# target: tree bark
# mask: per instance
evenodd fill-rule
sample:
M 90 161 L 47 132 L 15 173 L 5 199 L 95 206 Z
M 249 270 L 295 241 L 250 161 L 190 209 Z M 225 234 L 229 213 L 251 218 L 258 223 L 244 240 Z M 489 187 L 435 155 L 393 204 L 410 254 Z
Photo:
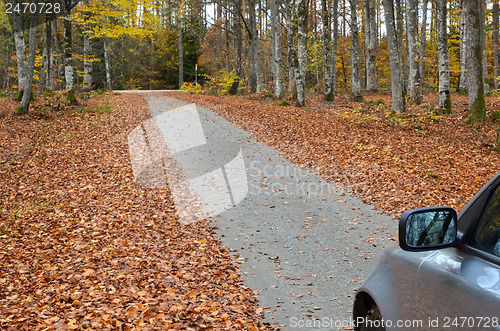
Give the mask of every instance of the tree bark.
M 71 90 L 74 85 L 74 72 L 73 68 L 72 47 L 72 30 L 71 11 L 71 7 L 66 7 L 67 12 L 64 18 L 64 56 L 65 62 L 64 60 L 65 68 L 65 86 L 66 90 Z
M 86 90 L 91 90 L 92 86 L 92 64 L 91 60 L 92 50 L 92 46 L 90 38 L 90 33 L 88 32 L 84 32 L 83 35 L 83 42 L 84 50 L 83 48 L 84 58 L 84 68 L 83 89 Z
M 111 90 L 112 88 L 111 77 L 111 72 L 109 60 L 108 41 L 108 39 L 105 35 L 103 38 L 104 56 L 105 64 L 106 82 L 106 86 L 108 90 Z
M 34 74 L 35 67 L 36 47 L 36 39 L 37 25 L 38 11 L 34 11 L 31 15 L 30 23 L 29 38 L 29 55 L 28 59 L 27 72 L 26 83 L 22 99 L 21 104 L 18 109 L 18 113 L 23 114 L 28 113 L 29 107 L 32 97 L 33 78 Z
M 281 21 L 280 17 L 279 8 L 281 4 L 281 0 L 271 0 L 271 26 L 272 48 L 272 67 L 274 82 L 274 93 L 277 98 L 283 98 L 282 68 L 281 67 L 282 58 L 281 49 Z
M 447 19 L 447 4 L 446 0 L 436 0 L 437 32 L 438 54 L 439 87 L 439 107 L 443 113 L 452 113 L 452 108 L 450 96 L 450 80 L 449 67 L 448 44 Z
M 323 46 L 324 68 L 324 77 L 325 83 L 324 96 L 325 100 L 329 101 L 333 101 L 333 98 L 331 84 L 332 65 L 331 48 L 331 26 L 330 21 L 328 4 L 327 0 L 322 0 L 322 12 L 323 34 Z
M 248 0 L 249 20 L 249 25 L 248 29 L 250 48 L 250 93 L 256 93 L 258 89 L 258 67 L 259 55 L 258 38 L 258 34 L 255 9 L 256 11 L 256 0 Z
M 289 73 L 289 84 L 288 88 L 290 92 L 296 90 L 295 74 L 298 69 L 298 64 L 297 53 L 294 38 L 293 23 L 292 8 L 295 2 L 290 3 L 289 1 L 284 1 L 286 18 L 287 42 L 288 51 Z
M 465 16 L 465 23 L 466 29 L 465 33 L 466 39 L 466 45 L 465 54 L 466 60 L 467 76 L 469 99 L 469 115 L 468 120 L 473 123 L 486 121 L 484 85 L 482 70 L 482 52 L 481 41 L 478 37 L 480 33 L 480 5 L 478 0 L 463 0 L 463 13 Z
M 485 0 L 479 0 L 479 4 L 480 14 L 479 13 L 480 21 L 480 35 L 481 41 L 482 63 L 482 68 L 484 87 L 484 91 L 485 95 L 489 95 L 489 84 L 487 64 L 487 60 L 486 39 L 485 22 L 486 18 L 485 7 Z
M 234 5 L 235 5 L 234 16 L 234 27 L 236 38 L 236 76 L 229 90 L 229 94 L 235 95 L 237 94 L 240 83 L 242 72 L 242 58 L 243 46 L 242 23 L 242 0 L 235 0 Z M 227 44 L 229 39 L 226 33 L 226 38 Z
M 403 87 L 402 66 L 400 54 L 401 54 L 398 50 L 399 46 L 399 42 L 396 35 L 394 16 L 394 5 L 393 0 L 383 0 L 384 12 L 387 30 L 388 46 L 389 53 L 391 74 L 392 96 L 392 111 L 399 113 L 404 112 L 404 94 Z
M 351 14 L 351 40 L 352 50 L 351 57 L 352 61 L 351 66 L 351 90 L 354 100 L 358 101 L 362 101 L 361 88 L 360 62 L 359 53 L 359 42 L 357 20 L 357 12 L 356 8 L 357 6 L 358 0 L 350 0 Z
M 410 101 L 416 104 L 420 104 L 422 100 L 422 95 L 420 85 L 420 73 L 418 36 L 418 0 L 406 0 L 407 17 L 406 15 L 407 23 L 407 35 L 408 53 L 407 60 L 409 63 L 409 69 L 408 84 Z
M 13 11 L 13 25 L 14 29 L 13 33 L 16 53 L 17 62 L 18 80 L 19 91 L 23 91 L 26 89 L 27 81 L 27 75 L 26 52 L 26 47 L 24 39 L 24 20 L 22 12 Z M 20 5 L 18 0 L 14 0 L 13 5 L 14 6 Z
M 337 59 L 338 37 L 339 33 L 338 14 L 338 0 L 333 0 L 333 11 L 332 15 L 333 25 L 333 32 L 332 55 L 332 59 L 331 64 L 332 62 L 331 79 L 331 90 L 332 98 L 334 97 L 336 92 L 337 70 Z
M 377 88 L 376 59 L 377 33 L 376 10 L 376 0 L 365 0 L 365 40 L 367 52 L 366 59 L 366 87 L 367 91 L 375 91 Z
M 458 89 L 459 93 L 464 94 L 467 92 L 467 88 L 468 82 L 467 83 L 466 62 L 466 52 L 467 44 L 466 31 L 467 29 L 465 25 L 465 21 L 466 17 L 464 11 L 463 0 L 461 0 L 460 24 L 460 68 L 459 85 Z
M 52 30 L 52 20 L 56 18 L 51 14 L 46 14 L 46 53 L 47 57 L 46 70 L 46 78 L 45 89 L 49 91 L 53 91 L 53 71 L 54 63 L 53 59 Z
M 306 76 L 307 54 L 307 37 L 308 15 L 308 0 L 298 0 L 297 6 L 298 28 L 298 50 L 297 54 L 298 58 L 298 70 L 296 70 L 295 77 L 297 92 L 297 106 L 305 106 L 305 90 Z
M 404 26 L 403 11 L 401 3 L 402 0 L 395 0 L 396 10 L 396 37 L 398 41 L 398 51 L 400 59 L 401 64 L 403 64 L 403 56 L 402 52 L 403 48 L 403 34 Z
M 420 74 L 420 87 L 423 95 L 423 93 L 425 82 L 425 64 L 426 42 L 427 20 L 427 14 L 428 0 L 424 0 L 423 3 L 423 10 L 422 23 L 420 43 L 420 70 L 419 68 Z
M 179 61 L 178 65 L 179 85 L 179 89 L 183 86 L 184 82 L 183 75 L 184 77 L 183 65 L 184 67 L 183 55 L 182 32 L 182 12 L 183 2 L 182 0 L 178 0 L 177 3 L 177 13 L 176 17 L 177 31 L 178 56 L 178 61 Z
M 499 5 L 498 0 L 494 0 L 493 7 L 493 28 L 492 26 L 493 34 L 493 42 L 494 64 L 494 88 L 497 89 L 499 88 L 499 68 L 498 70 L 499 62 Z

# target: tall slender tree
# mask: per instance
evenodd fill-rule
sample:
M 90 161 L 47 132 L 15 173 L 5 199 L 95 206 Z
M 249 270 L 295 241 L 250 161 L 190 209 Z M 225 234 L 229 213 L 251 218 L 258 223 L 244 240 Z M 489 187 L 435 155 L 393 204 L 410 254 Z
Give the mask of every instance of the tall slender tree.
M 366 59 L 366 91 L 373 91 L 377 89 L 376 57 L 377 35 L 376 8 L 376 0 L 365 0 L 364 4 L 365 6 L 365 40 L 367 52 Z
M 442 112 L 447 113 L 452 113 L 452 108 L 450 94 L 450 80 L 449 67 L 448 44 L 447 19 L 447 0 L 436 0 L 437 32 L 438 54 L 439 89 L 439 106 Z
M 402 66 L 400 54 L 402 53 L 398 49 L 400 45 L 396 34 L 394 14 L 394 5 L 393 0 L 383 0 L 384 12 L 386 24 L 387 32 L 388 49 L 389 53 L 391 74 L 392 96 L 392 111 L 400 113 L 404 111 L 404 96 L 403 85 Z
M 38 11 L 33 11 L 35 12 L 31 13 L 29 35 L 29 49 L 28 62 L 26 74 L 26 80 L 24 92 L 21 100 L 21 104 L 18 109 L 18 113 L 23 114 L 28 113 L 29 107 L 32 97 L 33 79 L 35 68 L 36 46 L 37 23 L 38 15 Z
M 256 0 L 247 0 L 248 2 L 249 23 L 247 29 L 249 35 L 250 53 L 250 89 L 251 93 L 256 93 L 259 89 L 258 85 L 259 81 L 258 77 L 259 73 L 258 67 L 259 55 L 258 33 L 256 17 Z
M 332 81 L 331 79 L 332 69 L 331 43 L 331 27 L 329 11 L 328 4 L 328 0 L 322 0 L 322 12 L 323 34 L 323 47 L 324 67 L 325 89 L 325 94 L 324 98 L 328 101 L 333 101 L 333 97 L 331 85 Z
M 295 44 L 294 40 L 293 17 L 293 13 L 292 9 L 295 5 L 295 0 L 291 1 L 284 1 L 286 21 L 287 41 L 288 54 L 289 78 L 289 85 L 288 87 L 289 91 L 296 91 L 295 73 L 298 69 L 298 64 L 297 53 Z
M 332 62 L 331 71 L 331 91 L 333 97 L 336 92 L 337 70 L 337 51 L 338 45 L 339 25 L 338 18 L 339 20 L 338 9 L 338 4 L 339 6 L 338 0 L 333 0 L 333 10 L 332 14 L 333 26 L 333 36 L 332 51 L 331 58 L 332 56 L 331 64 Z
M 53 57 L 54 59 L 53 52 L 54 54 L 53 47 L 53 43 L 52 22 L 55 18 L 53 13 L 47 13 L 45 19 L 46 19 L 45 28 L 45 56 L 44 60 L 45 74 L 45 79 L 44 86 L 45 90 L 49 91 L 53 91 L 53 63 L 54 65 Z
M 279 9 L 281 5 L 281 0 L 271 0 L 271 28 L 272 50 L 272 69 L 274 81 L 274 93 L 277 98 L 282 98 L 283 96 L 282 67 L 281 69 L 282 56 L 281 43 L 282 43 L 281 36 L 281 22 L 280 13 Z
M 182 37 L 183 39 L 182 32 L 182 13 L 184 2 L 183 0 L 178 0 L 177 3 L 177 13 L 176 17 L 177 31 L 178 58 L 178 62 L 179 62 L 178 66 L 179 84 L 179 88 L 183 87 L 184 81 L 184 69 L 183 46 Z
M 408 85 L 410 101 L 420 105 L 422 99 L 422 95 L 420 85 L 420 75 L 418 35 L 418 0 L 406 0 L 407 38 L 408 53 L 407 60 L 409 63 Z
M 353 95 L 354 100 L 361 101 L 363 100 L 361 93 L 361 80 L 360 67 L 359 44 L 358 28 L 357 17 L 357 8 L 358 0 L 350 0 L 351 16 L 351 43 L 352 47 L 351 60 L 351 91 Z
M 74 86 L 74 78 L 73 57 L 73 53 L 72 22 L 71 13 L 74 7 L 78 4 L 79 0 L 64 0 L 65 13 L 64 20 L 64 55 L 65 77 L 65 86 L 66 90 L 72 90 Z
M 473 123 L 478 122 L 482 122 L 486 120 L 484 85 L 482 70 L 482 54 L 481 41 L 478 37 L 480 33 L 480 0 L 463 0 L 463 10 L 466 28 L 465 35 L 466 38 L 465 43 L 466 46 L 465 51 L 467 72 L 467 76 L 469 99 L 469 115 L 468 120 Z
M 487 61 L 486 38 L 486 33 L 485 20 L 487 20 L 485 8 L 485 0 L 479 0 L 479 10 L 480 10 L 479 14 L 480 20 L 480 39 L 481 43 L 482 61 L 482 71 L 483 77 L 484 91 L 485 95 L 489 95 L 489 87 L 488 70 Z
M 419 70 L 420 74 L 420 87 L 423 93 L 425 82 L 425 58 L 426 48 L 427 24 L 428 0 L 423 0 L 422 15 L 422 23 L 420 39 L 420 66 Z
M 23 93 L 27 86 L 27 72 L 26 51 L 26 47 L 24 39 L 24 21 L 23 12 L 19 11 L 13 11 L 13 33 L 16 53 L 17 63 L 17 70 L 19 91 Z M 18 0 L 13 0 L 13 6 L 19 6 L 20 4 Z
M 467 44 L 466 29 L 467 31 L 466 23 L 466 19 L 465 10 L 463 2 L 465 0 L 461 0 L 460 5 L 461 9 L 460 14 L 460 65 L 459 88 L 459 92 L 464 95 L 467 91 L 468 86 L 466 60 L 467 62 L 467 51 L 466 53 Z
M 92 87 L 92 70 L 93 68 L 91 59 L 92 55 L 91 31 L 89 24 L 84 24 L 83 29 L 83 43 L 84 67 L 83 90 L 90 90 Z M 83 1 L 87 6 L 88 0 Z
M 493 35 L 493 43 L 494 65 L 494 88 L 497 89 L 499 88 L 499 68 L 498 70 L 499 62 L 499 4 L 498 0 L 493 0 L 493 7 L 492 11 L 493 19 L 492 25 Z
M 298 0 L 297 4 L 298 36 L 298 49 L 297 53 L 298 61 L 298 69 L 295 74 L 295 80 L 297 92 L 297 106 L 305 106 L 305 93 L 306 77 L 307 55 L 307 38 L 308 16 L 308 0 Z

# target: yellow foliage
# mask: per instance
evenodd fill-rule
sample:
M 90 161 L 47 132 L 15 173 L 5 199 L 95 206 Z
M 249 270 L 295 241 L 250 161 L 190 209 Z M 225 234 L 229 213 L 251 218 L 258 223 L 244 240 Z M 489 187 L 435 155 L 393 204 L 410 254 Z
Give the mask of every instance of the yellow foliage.
M 235 81 L 240 79 L 236 74 L 236 69 L 229 72 L 223 69 L 218 72 L 216 76 L 209 76 L 209 81 L 208 86 L 211 91 L 220 94 L 227 94 Z M 241 83 L 239 89 L 243 88 Z
M 202 89 L 200 84 L 196 83 L 184 82 L 184 83 L 181 88 L 181 90 L 186 91 L 193 94 L 200 94 L 202 93 Z

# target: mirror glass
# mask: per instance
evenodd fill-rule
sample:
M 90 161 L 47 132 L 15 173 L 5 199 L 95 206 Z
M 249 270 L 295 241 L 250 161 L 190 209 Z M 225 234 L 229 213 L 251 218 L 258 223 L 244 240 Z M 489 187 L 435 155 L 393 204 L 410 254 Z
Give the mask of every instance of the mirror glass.
M 433 211 L 426 211 L 416 212 L 408 216 L 406 224 L 406 242 L 409 247 L 428 247 L 451 244 L 455 241 L 456 233 L 456 220 L 453 213 L 449 210 L 437 210 Z

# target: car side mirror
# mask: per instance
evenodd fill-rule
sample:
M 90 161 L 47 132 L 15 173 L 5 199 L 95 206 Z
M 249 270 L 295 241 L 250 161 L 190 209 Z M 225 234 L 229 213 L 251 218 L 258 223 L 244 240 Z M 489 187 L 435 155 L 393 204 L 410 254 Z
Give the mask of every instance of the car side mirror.
M 424 208 L 420 208 L 407 211 L 401 216 L 399 224 L 399 244 L 402 249 L 408 251 L 422 251 L 438 249 L 453 246 L 456 240 L 457 234 L 457 214 L 455 210 L 449 207 L 428 207 Z

